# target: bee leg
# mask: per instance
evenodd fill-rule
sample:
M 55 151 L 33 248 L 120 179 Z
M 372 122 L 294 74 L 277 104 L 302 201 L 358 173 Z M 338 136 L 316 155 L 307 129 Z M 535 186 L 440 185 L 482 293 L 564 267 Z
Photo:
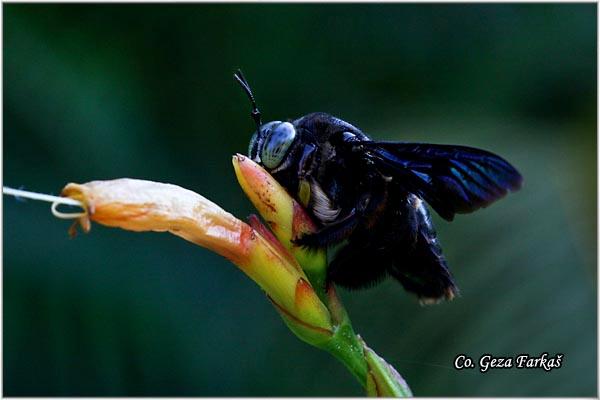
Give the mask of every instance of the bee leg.
M 392 261 L 390 254 L 378 248 L 371 243 L 363 243 L 364 238 L 356 240 L 351 239 L 349 244 L 338 251 L 327 270 L 327 277 L 329 281 L 349 289 L 358 289 L 371 287 L 382 281 L 387 275 L 387 267 Z
M 319 248 L 326 247 L 333 244 L 338 243 L 349 237 L 359 224 L 359 218 L 355 208 L 349 214 L 340 220 L 323 228 L 317 232 L 309 234 L 304 234 L 297 238 L 292 240 L 293 243 L 297 245 L 309 248 Z
M 314 166 L 313 160 L 315 156 L 316 148 L 313 144 L 307 144 L 304 149 L 300 160 L 298 166 L 298 176 L 302 178 L 310 175 Z
M 309 248 L 316 248 L 325 247 L 339 243 L 348 238 L 354 233 L 357 228 L 363 225 L 368 228 L 371 227 L 384 208 L 385 202 L 387 199 L 385 191 L 376 191 L 372 192 L 367 192 L 362 195 L 356 207 L 346 216 L 326 226 L 317 232 L 303 235 L 292 241 L 295 244 Z

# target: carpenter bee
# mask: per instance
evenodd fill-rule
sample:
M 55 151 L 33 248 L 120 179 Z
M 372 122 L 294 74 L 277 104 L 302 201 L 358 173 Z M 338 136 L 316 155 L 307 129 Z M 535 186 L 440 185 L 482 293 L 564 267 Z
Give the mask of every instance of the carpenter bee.
M 256 130 L 251 139 L 248 152 L 251 159 L 263 166 L 295 198 L 302 204 L 319 225 L 318 232 L 296 238 L 295 243 L 312 249 L 339 245 L 327 271 L 328 281 L 349 288 L 371 287 L 389 275 L 399 281 L 406 290 L 417 295 L 424 304 L 455 297 L 458 290 L 447 264 L 430 218 L 427 204 L 445 220 L 451 221 L 456 214 L 469 213 L 489 205 L 511 191 L 521 188 L 522 178 L 516 169 L 501 157 L 486 151 L 465 146 L 375 141 L 351 124 L 325 113 L 315 112 L 290 121 L 272 121 L 263 124 L 250 86 L 239 69 L 234 77 L 250 99 Z

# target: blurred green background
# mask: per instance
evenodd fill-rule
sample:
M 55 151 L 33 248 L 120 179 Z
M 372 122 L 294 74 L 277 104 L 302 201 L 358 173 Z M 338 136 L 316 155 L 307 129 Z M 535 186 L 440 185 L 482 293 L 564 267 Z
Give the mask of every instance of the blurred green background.
M 231 154 L 245 151 L 253 128 L 247 100 L 231 76 L 241 66 L 255 90 L 265 120 L 292 118 L 314 111 L 325 111 L 353 123 L 375 138 L 461 144 L 481 147 L 500 154 L 518 166 L 526 181 L 523 189 L 491 207 L 448 223 L 435 217 L 441 241 L 463 295 L 452 302 L 423 308 L 391 280 L 371 290 L 342 293 L 356 330 L 406 378 L 417 396 L 596 396 L 597 372 L 596 248 L 596 8 L 595 4 L 501 5 L 376 4 L 372 5 L 295 4 L 75 5 L 4 4 L 4 185 L 57 194 L 66 183 L 125 177 L 171 182 L 201 193 L 241 218 L 253 211 L 236 182 L 231 165 Z M 337 360 L 295 339 L 257 286 L 224 259 L 168 234 L 127 232 L 95 225 L 90 234 L 68 239 L 68 222 L 53 219 L 46 204 L 4 197 L 3 339 L 4 395 L 323 396 L 361 396 L 364 392 Z M 564 353 L 563 367 L 550 373 L 539 370 L 454 371 L 452 364 L 456 354 L 509 356 Z

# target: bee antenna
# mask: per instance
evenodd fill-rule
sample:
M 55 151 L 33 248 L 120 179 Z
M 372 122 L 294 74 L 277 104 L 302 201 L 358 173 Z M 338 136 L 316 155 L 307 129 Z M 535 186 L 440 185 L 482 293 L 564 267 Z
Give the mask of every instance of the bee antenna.
M 261 114 L 258 108 L 253 94 L 249 84 L 242 73 L 241 69 L 238 69 L 234 74 L 235 80 L 239 83 L 251 102 L 252 106 L 251 116 L 257 126 L 257 131 L 262 124 L 261 119 Z

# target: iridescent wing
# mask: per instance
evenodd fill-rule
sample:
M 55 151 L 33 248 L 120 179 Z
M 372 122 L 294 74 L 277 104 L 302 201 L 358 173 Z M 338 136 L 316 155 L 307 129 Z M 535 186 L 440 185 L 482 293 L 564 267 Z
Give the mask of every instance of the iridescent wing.
M 363 141 L 354 141 L 353 145 L 361 146 L 367 158 L 373 161 L 379 170 L 395 179 L 408 191 L 424 199 L 441 217 L 451 221 L 456 213 L 468 213 L 487 206 L 506 195 L 507 191 L 517 191 L 522 185 L 522 177 L 514 167 L 499 156 L 483 150 L 463 146 L 409 143 Z

